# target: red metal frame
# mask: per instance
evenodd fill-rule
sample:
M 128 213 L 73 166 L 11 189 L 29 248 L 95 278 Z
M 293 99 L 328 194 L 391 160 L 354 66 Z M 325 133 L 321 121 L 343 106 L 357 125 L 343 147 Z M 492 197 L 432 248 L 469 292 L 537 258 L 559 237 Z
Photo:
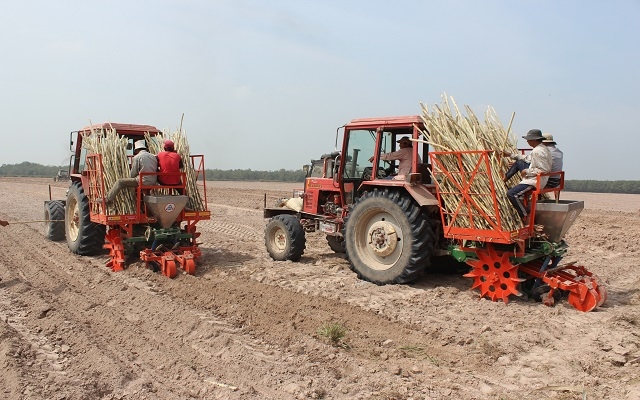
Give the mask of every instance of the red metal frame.
M 492 174 L 490 157 L 494 152 L 490 150 L 470 150 L 468 151 L 450 151 L 430 152 L 433 172 L 437 179 L 443 179 L 452 183 L 457 190 L 450 192 L 443 192 L 440 184 L 436 186 L 436 193 L 441 204 L 441 217 L 445 237 L 450 239 L 478 241 L 507 244 L 520 243 L 534 236 L 534 220 L 537 201 L 540 194 L 552 192 L 559 193 L 564 187 L 564 172 L 543 173 L 537 176 L 536 190 L 529 197 L 530 207 L 529 221 L 521 228 L 516 230 L 506 230 L 502 229 L 500 210 Z M 561 183 L 559 187 L 553 188 L 540 189 L 540 180 L 542 176 L 561 175 Z M 486 177 L 489 182 L 489 191 L 482 193 L 474 192 L 474 183 L 481 175 Z M 454 157 L 457 162 L 458 170 L 454 171 L 448 170 L 438 156 L 445 156 Z M 488 213 L 479 206 L 476 200 L 478 196 L 489 196 L 492 207 L 492 213 Z M 492 229 L 484 229 L 476 228 L 475 219 L 479 217 L 489 223 Z M 455 195 L 462 196 L 462 200 L 457 204 L 446 204 L 446 195 Z M 451 222 L 459 218 L 465 218 L 469 223 L 470 227 L 463 227 L 453 226 Z M 467 162 L 471 159 L 475 161 L 475 165 L 471 171 L 464 171 L 463 164 L 464 158 Z
M 155 222 L 155 218 L 147 215 L 143 205 L 142 198 L 146 192 L 155 189 L 180 189 L 185 190 L 186 174 L 181 172 L 182 183 L 178 185 L 142 185 L 142 177 L 149 175 L 166 175 L 162 173 L 143 173 L 139 175 L 140 182 L 136 190 L 137 197 L 135 214 L 106 214 L 106 192 L 104 182 L 104 171 L 101 154 L 89 154 L 86 159 L 86 167 L 82 174 L 83 187 L 90 202 L 91 214 L 91 221 L 100 224 L 112 226 L 118 224 L 125 233 L 125 237 L 130 237 L 133 228 L 132 224 L 142 224 Z M 197 221 L 210 219 L 210 214 L 208 210 L 204 161 L 204 155 L 191 155 L 191 162 L 196 174 L 196 179 L 202 178 L 202 192 L 204 200 L 204 210 L 194 211 L 182 211 L 176 221 L 185 222 L 190 226 L 195 225 Z M 102 197 L 101 204 L 95 201 Z
M 445 237 L 450 239 L 479 241 L 509 244 L 522 241 L 533 236 L 533 226 L 526 226 L 516 231 L 503 230 L 501 220 L 499 204 L 497 200 L 494 183 L 491 173 L 491 165 L 489 157 L 493 151 L 479 150 L 471 151 L 441 152 L 430 152 L 433 172 L 437 179 L 445 179 L 452 183 L 459 190 L 452 192 L 443 192 L 440 184 L 435 186 L 438 199 L 444 206 L 440 207 L 442 223 Z M 489 192 L 482 193 L 474 192 L 473 184 L 480 175 L 486 176 L 489 181 Z M 476 200 L 477 196 L 489 196 L 492 204 L 492 215 L 485 212 L 478 204 Z M 458 171 L 451 171 L 446 168 L 438 157 L 440 156 L 452 156 L 456 158 Z M 490 223 L 492 230 L 475 228 L 476 215 Z M 476 155 L 477 159 L 472 171 L 463 171 L 463 158 L 468 160 Z M 447 203 L 443 197 L 454 195 L 462 195 L 462 201 L 455 205 Z M 466 218 L 469 223 L 470 228 L 453 226 L 451 222 L 459 218 Z M 447 207 L 453 208 L 448 212 Z
M 105 213 L 106 207 L 106 192 L 104 182 L 104 170 L 101 154 L 91 154 L 86 156 L 86 167 L 81 176 L 84 190 L 89 200 L 91 221 L 108 227 L 104 247 L 110 251 L 110 261 L 106 264 L 115 272 L 124 270 L 124 251 L 123 238 L 132 238 L 135 225 L 154 223 L 156 218 L 147 214 L 146 206 L 142 201 L 144 194 L 156 189 L 180 189 L 184 194 L 186 187 L 186 174 L 181 172 L 181 185 L 146 185 L 142 184 L 143 177 L 149 175 L 168 176 L 172 174 L 164 173 L 141 173 L 138 178 L 140 183 L 136 189 L 136 213 L 109 215 Z M 163 275 L 173 278 L 176 274 L 176 263 L 180 265 L 183 270 L 190 274 L 195 274 L 195 260 L 202 255 L 195 240 L 201 235 L 196 229 L 197 222 L 203 220 L 209 220 L 211 215 L 208 209 L 205 172 L 203 155 L 191 155 L 190 161 L 195 170 L 197 182 L 202 181 L 202 194 L 204 198 L 204 210 L 182 210 L 175 222 L 185 223 L 184 230 L 193 235 L 193 240 L 190 246 L 181 246 L 177 248 L 161 252 L 154 249 L 145 249 L 140 252 L 140 258 L 147 263 L 155 262 L 159 265 Z M 97 198 L 102 198 L 102 202 L 96 202 Z

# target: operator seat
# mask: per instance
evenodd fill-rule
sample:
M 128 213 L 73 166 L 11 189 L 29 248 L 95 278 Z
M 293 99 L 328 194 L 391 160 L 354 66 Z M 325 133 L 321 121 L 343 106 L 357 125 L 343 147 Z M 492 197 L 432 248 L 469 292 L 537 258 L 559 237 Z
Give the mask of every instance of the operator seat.
M 432 182 L 431 177 L 431 165 L 428 163 L 421 163 L 419 164 L 418 165 L 418 171 L 421 175 L 421 180 L 423 184 L 429 184 Z

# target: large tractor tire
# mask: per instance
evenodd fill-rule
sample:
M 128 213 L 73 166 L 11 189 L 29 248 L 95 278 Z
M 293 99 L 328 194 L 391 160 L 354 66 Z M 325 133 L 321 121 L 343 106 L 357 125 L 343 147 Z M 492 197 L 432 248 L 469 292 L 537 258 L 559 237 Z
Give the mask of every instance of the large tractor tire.
M 336 253 L 346 253 L 346 249 L 345 244 L 344 237 L 340 236 L 335 236 L 327 235 L 326 237 L 328 244 L 332 250 Z
M 74 253 L 81 255 L 94 255 L 101 252 L 105 243 L 106 226 L 91 222 L 90 215 L 89 201 L 80 183 L 75 181 L 70 187 L 67 195 L 65 225 L 66 236 L 69 249 Z
M 409 195 L 403 192 L 386 189 L 364 193 L 355 203 L 345 222 L 344 236 L 350 267 L 360 278 L 380 285 L 394 283 L 408 283 L 416 280 L 430 264 L 432 258 L 435 254 L 435 246 L 434 221 Z
M 265 228 L 265 245 L 271 258 L 277 261 L 283 261 L 288 260 L 295 261 L 299 261 L 304 251 L 306 240 L 304 230 L 298 219 L 295 216 L 287 214 L 275 215 L 270 221 Z
M 46 237 L 52 241 L 60 241 L 65 239 L 65 205 L 63 201 L 57 200 L 53 200 L 44 202 L 44 218 L 46 222 Z

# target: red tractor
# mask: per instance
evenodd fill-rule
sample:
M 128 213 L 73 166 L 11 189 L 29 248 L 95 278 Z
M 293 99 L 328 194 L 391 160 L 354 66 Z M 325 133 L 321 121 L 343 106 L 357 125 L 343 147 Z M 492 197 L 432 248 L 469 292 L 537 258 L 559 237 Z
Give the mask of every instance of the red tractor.
M 162 133 L 153 126 L 112 123 L 87 126 L 79 131 L 71 132 L 70 146 L 72 153 L 70 172 L 71 185 L 67 192 L 67 199 L 45 201 L 45 218 L 48 222 L 47 231 L 48 238 L 55 241 L 66 239 L 69 248 L 73 253 L 81 255 L 96 255 L 104 249 L 109 249 L 110 260 L 107 265 L 114 271 L 124 270 L 126 256 L 135 255 L 168 277 L 176 276 L 178 266 L 191 275 L 195 273 L 195 261 L 201 254 L 196 241 L 200 234 L 196 228 L 197 221 L 210 219 L 210 213 L 207 209 L 204 169 L 204 155 L 190 155 L 188 160 L 184 160 L 188 170 L 192 171 L 194 179 L 202 183 L 201 189 L 189 189 L 186 184 L 188 178 L 186 172 L 181 172 L 181 186 L 148 186 L 142 185 L 142 176 L 151 174 L 139 174 L 140 183 L 135 190 L 133 212 L 118 213 L 108 208 L 105 202 L 105 167 L 102 154 L 90 154 L 83 144 L 83 138 L 92 132 L 103 132 L 114 129 L 118 136 L 128 141 L 127 150 L 130 163 L 134 142 L 145 138 L 145 134 L 153 137 Z M 187 209 L 184 208 L 195 194 L 188 191 L 195 190 L 204 194 L 204 201 Z M 176 189 L 184 195 L 166 194 L 176 193 Z
M 461 178 L 461 171 L 448 171 L 439 160 L 443 157 L 462 157 L 461 152 L 429 152 L 429 145 L 422 140 L 423 122 L 420 116 L 398 117 L 355 119 L 344 126 L 342 151 L 323 155 L 308 167 L 303 191 L 295 194 L 301 198 L 301 207 L 264 207 L 264 217 L 269 219 L 265 231 L 265 245 L 270 256 L 277 261 L 301 259 L 306 245 L 305 232 L 321 231 L 326 234 L 329 245 L 335 252 L 345 252 L 351 268 L 360 278 L 377 284 L 408 283 L 416 280 L 439 256 L 448 255 L 472 267 L 467 276 L 474 278 L 473 288 L 479 288 L 482 296 L 507 302 L 510 295 L 522 295 L 521 289 L 528 291 L 532 297 L 549 305 L 557 301 L 563 291 L 567 292 L 569 302 L 578 310 L 589 311 L 603 303 L 607 293 L 595 277 L 584 268 L 571 264 L 559 265 L 568 247 L 563 237 L 583 207 L 583 202 L 568 201 L 556 202 L 537 199 L 539 194 L 552 191 L 558 194 L 564 188 L 564 172 L 561 185 L 554 189 L 538 189 L 531 199 L 531 217 L 521 230 L 502 231 L 495 190 L 489 193 L 496 208 L 492 211 L 478 210 L 471 189 L 475 176 Z M 405 177 L 397 177 L 397 161 L 381 161 L 381 154 L 398 150 L 398 140 L 406 136 L 414 142 L 411 170 Z M 458 182 L 459 202 L 446 204 L 448 194 L 439 193 L 439 186 L 431 182 L 432 176 L 439 181 L 449 179 Z M 491 167 L 488 161 L 488 152 L 479 151 L 466 157 L 475 157 L 485 174 Z M 492 221 L 493 229 L 478 228 L 474 222 L 479 212 Z M 456 228 L 451 222 L 460 217 L 468 218 L 470 222 L 466 228 Z M 544 233 L 535 229 L 543 222 L 545 227 Z

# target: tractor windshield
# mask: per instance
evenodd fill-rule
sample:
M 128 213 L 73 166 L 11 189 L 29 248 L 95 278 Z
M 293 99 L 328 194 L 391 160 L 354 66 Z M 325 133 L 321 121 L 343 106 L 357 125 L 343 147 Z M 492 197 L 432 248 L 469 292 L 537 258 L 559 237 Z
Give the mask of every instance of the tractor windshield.
M 375 131 L 369 130 L 354 130 L 349 132 L 347 150 L 344 155 L 345 161 L 344 178 L 356 178 L 361 179 L 365 168 L 373 166 L 369 159 L 374 154 L 375 146 Z
M 369 160 L 376 151 L 376 135 L 375 130 L 366 130 L 353 130 L 349 132 L 347 147 L 345 155 L 346 159 L 344 174 L 344 179 L 371 179 L 372 164 Z M 381 149 L 383 153 L 395 150 L 393 143 L 393 132 L 384 131 L 382 136 Z

